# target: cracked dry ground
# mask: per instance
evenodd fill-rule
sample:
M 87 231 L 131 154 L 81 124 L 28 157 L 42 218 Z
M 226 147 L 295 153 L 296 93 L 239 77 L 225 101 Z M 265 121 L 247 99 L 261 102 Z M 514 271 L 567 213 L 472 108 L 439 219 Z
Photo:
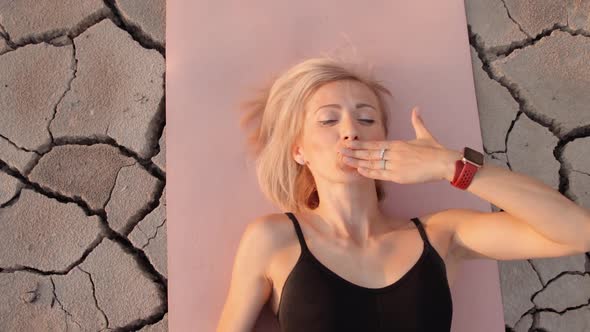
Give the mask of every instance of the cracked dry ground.
M 46 5 L 30 0 L 0 3 L 0 331 L 167 331 L 167 301 L 165 167 L 165 81 L 164 1 L 61 1 Z
M 560 191 L 565 196 L 586 208 L 590 207 L 590 80 L 590 0 L 551 1 L 487 0 L 465 0 L 466 11 L 476 94 L 486 161 L 532 176 Z M 500 276 L 506 331 L 590 332 L 590 253 L 563 257 L 499 262 Z M 493 211 L 499 211 L 498 207 L 492 206 Z
M 0 330 L 54 331 L 75 330 L 167 330 L 165 238 L 165 144 L 163 2 L 93 1 L 59 1 L 45 8 L 30 0 L 0 4 L 0 134 Z M 590 130 L 590 44 L 590 1 L 574 0 L 560 1 L 466 0 L 466 8 L 480 123 L 487 161 L 540 178 L 583 206 L 590 207 L 588 149 Z M 586 331 L 590 325 L 589 283 L 590 254 L 552 259 L 534 259 L 499 263 L 507 331 Z

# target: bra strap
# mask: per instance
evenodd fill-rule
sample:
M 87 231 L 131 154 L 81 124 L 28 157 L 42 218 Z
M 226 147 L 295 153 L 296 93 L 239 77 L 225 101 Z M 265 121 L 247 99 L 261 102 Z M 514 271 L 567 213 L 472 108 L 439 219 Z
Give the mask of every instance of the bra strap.
M 411 219 L 416 225 L 423 240 L 424 241 L 425 241 L 428 246 L 431 246 L 430 241 L 429 241 L 426 233 L 422 223 L 421 222 L 418 217 L 415 217 Z
M 301 228 L 297 219 L 293 213 L 291 212 L 285 212 L 285 213 L 291 220 L 293 224 L 302 250 L 307 251 L 307 246 Z

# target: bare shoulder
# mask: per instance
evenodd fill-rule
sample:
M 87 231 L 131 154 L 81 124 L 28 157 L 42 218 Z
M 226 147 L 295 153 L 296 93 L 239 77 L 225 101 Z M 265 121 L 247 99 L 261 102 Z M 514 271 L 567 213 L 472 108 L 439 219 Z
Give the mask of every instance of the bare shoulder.
M 247 224 L 246 229 L 247 232 L 255 233 L 257 235 L 263 236 L 264 239 L 273 239 L 275 234 L 279 230 L 281 223 L 281 217 L 279 213 L 272 213 L 261 215 L 255 218 Z
M 251 331 L 261 309 L 271 296 L 273 289 L 273 282 L 268 273 L 268 268 L 283 235 L 286 223 L 279 214 L 270 214 L 257 217 L 248 222 L 241 236 L 235 256 L 228 293 L 218 324 L 217 331 Z
M 452 209 L 447 209 L 438 211 L 428 213 L 422 216 L 418 217 L 422 224 L 427 228 L 435 229 L 446 232 L 453 232 L 454 230 L 453 218 L 450 218 L 450 214 L 452 214 Z
M 419 218 L 426 224 L 434 225 L 435 228 L 439 228 L 454 234 L 461 221 L 467 217 L 471 216 L 475 213 L 480 213 L 474 210 L 454 208 L 448 208 L 442 210 L 430 213 Z
M 446 209 L 425 214 L 425 215 L 418 217 L 423 225 L 432 244 L 447 264 L 448 267 L 452 269 L 454 264 L 458 261 L 453 249 L 453 240 L 455 232 L 455 221 L 457 219 L 452 217 L 452 209 Z
M 269 213 L 257 217 L 247 224 L 243 237 L 244 241 L 250 242 L 257 247 L 258 258 L 263 259 L 265 265 L 270 264 L 272 257 L 276 251 L 285 246 L 285 244 L 293 240 L 293 233 L 294 235 L 293 225 L 288 216 L 283 213 Z
M 261 237 L 260 240 L 267 241 L 269 245 L 280 245 L 285 236 L 293 233 L 293 226 L 287 215 L 283 213 L 271 213 L 259 216 L 252 220 L 247 226 L 247 230 Z

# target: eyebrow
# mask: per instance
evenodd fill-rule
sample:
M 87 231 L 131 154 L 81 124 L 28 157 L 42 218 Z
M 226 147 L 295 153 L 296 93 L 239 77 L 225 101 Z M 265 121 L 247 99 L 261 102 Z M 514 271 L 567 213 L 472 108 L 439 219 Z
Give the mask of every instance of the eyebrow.
M 326 105 L 320 106 L 314 113 L 318 111 L 320 109 L 326 107 L 334 107 L 340 109 L 341 109 L 341 105 L 339 104 L 328 104 Z M 356 108 L 368 107 L 371 108 L 376 111 L 375 107 L 372 106 L 372 105 L 364 103 L 357 103 L 356 106 Z

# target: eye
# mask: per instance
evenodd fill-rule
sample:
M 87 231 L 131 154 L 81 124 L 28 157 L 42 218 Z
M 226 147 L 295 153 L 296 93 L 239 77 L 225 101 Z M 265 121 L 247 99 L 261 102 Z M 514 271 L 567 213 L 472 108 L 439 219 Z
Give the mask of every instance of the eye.
M 322 125 L 326 125 L 330 123 L 336 122 L 338 120 L 325 120 L 323 121 L 319 121 Z M 376 121 L 372 119 L 359 119 L 359 121 L 364 122 L 370 124 L 372 124 Z

